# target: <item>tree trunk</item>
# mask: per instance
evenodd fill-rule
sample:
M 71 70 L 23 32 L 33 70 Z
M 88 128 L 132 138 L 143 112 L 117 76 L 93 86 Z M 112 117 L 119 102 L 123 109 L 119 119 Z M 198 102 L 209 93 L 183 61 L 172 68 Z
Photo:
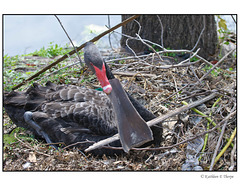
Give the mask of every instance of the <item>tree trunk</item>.
M 196 48 L 201 48 L 198 54 L 205 58 L 211 55 L 215 55 L 218 40 L 217 36 L 217 32 L 216 23 L 213 15 L 159 15 L 163 28 L 163 44 L 165 48 L 176 49 L 186 49 L 191 50 L 195 45 L 204 26 L 204 18 L 205 20 L 205 28 L 200 40 Z M 142 15 L 136 19 L 141 25 L 140 36 L 142 39 L 146 39 L 161 45 L 161 30 L 162 32 L 160 21 L 156 15 Z M 135 21 L 133 21 L 122 27 L 122 33 L 136 38 L 136 35 L 139 31 L 139 24 Z M 128 45 L 136 52 L 149 52 L 149 48 L 140 41 L 134 40 L 132 39 L 128 41 Z M 121 46 L 126 49 L 126 37 L 122 36 L 121 41 Z M 122 20 L 125 20 L 132 15 L 122 15 Z M 153 47 L 156 49 L 158 47 Z

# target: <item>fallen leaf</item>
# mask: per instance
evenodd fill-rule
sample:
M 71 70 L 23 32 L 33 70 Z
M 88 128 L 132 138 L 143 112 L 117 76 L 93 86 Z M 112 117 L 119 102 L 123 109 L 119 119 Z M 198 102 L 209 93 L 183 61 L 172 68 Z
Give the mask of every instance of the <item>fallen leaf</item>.
M 29 155 L 28 160 L 31 162 L 35 163 L 36 161 L 36 156 L 34 152 L 30 152 Z

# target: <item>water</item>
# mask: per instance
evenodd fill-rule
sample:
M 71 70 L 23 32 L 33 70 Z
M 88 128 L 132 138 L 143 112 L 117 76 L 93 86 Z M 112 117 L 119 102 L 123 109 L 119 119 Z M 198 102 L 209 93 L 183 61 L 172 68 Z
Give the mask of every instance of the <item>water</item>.
M 50 42 L 53 42 L 62 46 L 65 46 L 66 43 L 70 43 L 68 39 L 56 18 L 52 15 L 4 15 L 4 24 L 3 22 L 4 30 L 4 55 L 7 54 L 10 56 L 30 53 L 43 47 L 48 47 Z M 104 25 L 108 25 L 108 15 L 61 15 L 57 17 L 59 17 L 64 27 L 67 31 L 69 35 L 76 45 L 79 45 L 93 38 L 93 37 L 107 29 Z M 221 17 L 227 21 L 228 29 L 236 33 L 236 25 L 233 21 L 230 15 L 226 15 Z M 111 41 L 115 48 L 120 47 L 119 42 L 121 36 L 117 34 L 111 35 Z M 121 15 L 111 15 L 110 18 L 111 23 L 111 27 L 112 27 L 121 22 Z M 99 40 L 98 46 L 102 47 L 109 47 L 108 36 L 105 36 Z M 121 27 L 116 31 L 121 32 Z
M 3 21 L 4 31 L 4 55 L 9 55 L 9 56 L 25 54 L 33 52 L 43 47 L 48 47 L 50 42 L 64 46 L 70 42 L 67 37 L 56 18 L 52 15 L 4 15 Z M 60 15 L 58 16 L 69 35 L 76 45 L 79 45 L 91 39 L 95 36 L 107 29 L 104 25 L 108 25 L 108 15 Z M 112 27 L 121 22 L 121 15 L 110 15 L 110 23 Z M 115 34 L 111 36 L 111 40 L 115 48 L 116 47 L 120 47 L 119 42 L 121 35 Z M 101 45 L 101 47 L 109 46 L 108 35 L 100 39 L 98 45 Z M 121 27 L 116 31 L 121 32 Z

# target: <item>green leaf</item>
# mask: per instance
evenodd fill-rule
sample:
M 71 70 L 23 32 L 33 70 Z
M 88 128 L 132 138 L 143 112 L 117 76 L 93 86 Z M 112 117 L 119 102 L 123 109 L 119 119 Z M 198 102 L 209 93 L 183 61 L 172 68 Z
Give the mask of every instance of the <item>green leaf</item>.
M 218 25 L 219 27 L 225 29 L 223 30 L 227 30 L 227 28 L 226 21 L 224 19 L 220 19 L 220 22 L 219 20 Z
M 224 44 L 229 45 L 229 42 L 227 41 L 225 42 L 224 43 Z

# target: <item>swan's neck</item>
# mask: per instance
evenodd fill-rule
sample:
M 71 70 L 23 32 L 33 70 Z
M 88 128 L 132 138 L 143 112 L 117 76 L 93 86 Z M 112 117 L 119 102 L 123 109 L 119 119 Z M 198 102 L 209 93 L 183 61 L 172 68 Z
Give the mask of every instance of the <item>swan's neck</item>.
M 105 63 L 106 73 L 108 79 L 111 80 L 109 79 L 114 79 L 115 77 L 112 73 L 108 65 Z
M 126 92 L 129 98 L 133 105 L 141 116 L 145 121 L 149 121 L 155 118 L 157 117 L 152 113 L 149 111 L 143 106 L 135 99 L 127 93 L 127 90 Z M 113 79 L 115 78 L 110 69 L 108 65 L 105 62 L 106 74 L 108 79 Z

